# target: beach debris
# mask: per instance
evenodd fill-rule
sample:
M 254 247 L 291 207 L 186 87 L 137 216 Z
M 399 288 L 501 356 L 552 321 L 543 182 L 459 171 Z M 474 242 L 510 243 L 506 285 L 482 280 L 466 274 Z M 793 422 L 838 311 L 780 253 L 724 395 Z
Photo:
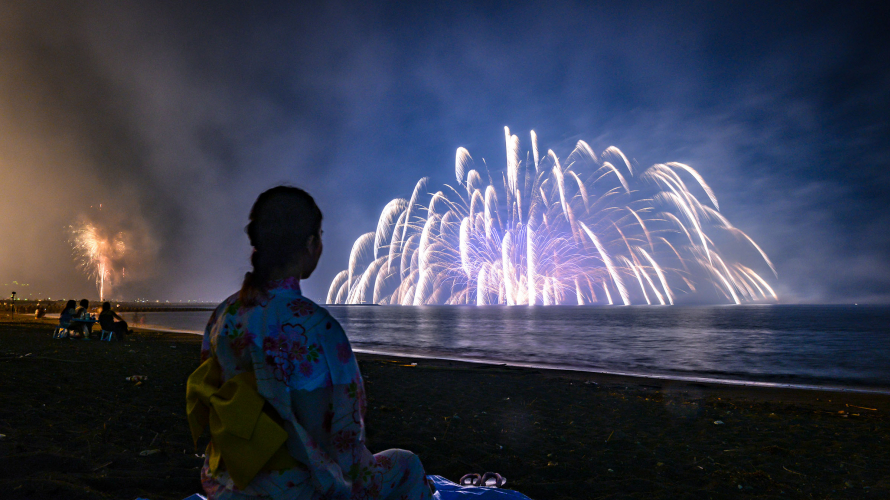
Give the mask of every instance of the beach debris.
M 583 383 L 586 385 L 598 385 L 598 383 L 592 380 L 588 380 Z
M 614 473 L 614 470 L 612 469 L 607 469 L 608 472 L 613 473 Z
M 131 349 L 132 350 L 127 351 L 130 353 L 136 353 L 136 351 Z
M 715 420 L 714 423 L 716 425 L 724 425 L 724 422 L 720 420 Z
M 161 449 L 147 449 L 149 450 L 144 450 L 139 453 L 140 456 L 148 456 L 160 453 Z
M 95 472 L 112 464 L 113 462 L 114 461 L 110 461 L 108 462 L 103 464 L 92 469 L 92 472 Z
M 175 345 L 169 345 L 171 346 L 169 347 L 174 349 L 178 347 Z
M 416 361 L 415 363 L 406 364 L 402 364 L 399 366 L 410 367 L 416 367 L 417 365 Z
M 787 471 L 791 473 L 805 477 L 805 475 L 799 472 L 794 471 L 789 469 L 783 465 L 782 468 Z
M 7 436 L 4 434 L 0 434 L 0 440 L 5 439 Z
M 846 407 L 849 407 L 861 409 L 873 411 L 877 411 L 877 409 L 858 406 L 853 405 L 845 404 Z
M 127 377 L 126 377 L 125 381 L 132 382 L 138 382 L 145 381 L 149 378 L 148 377 L 143 375 L 135 375 Z

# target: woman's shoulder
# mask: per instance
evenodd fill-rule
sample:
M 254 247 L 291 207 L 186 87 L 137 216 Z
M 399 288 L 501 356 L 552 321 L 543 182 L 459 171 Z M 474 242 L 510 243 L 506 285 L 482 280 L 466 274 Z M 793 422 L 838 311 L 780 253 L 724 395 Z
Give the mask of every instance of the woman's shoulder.
M 277 293 L 272 297 L 272 301 L 279 307 L 284 309 L 295 317 L 309 319 L 318 314 L 323 309 L 310 299 L 305 297 L 301 293 L 284 290 Z
M 279 311 L 279 317 L 288 317 L 290 323 L 299 324 L 310 335 L 317 337 L 317 341 L 322 343 L 339 342 L 345 340 L 345 334 L 340 324 L 330 313 L 327 309 L 319 305 L 310 299 L 298 293 L 279 294 L 271 301 Z
M 307 328 L 316 328 L 327 331 L 342 331 L 340 324 L 330 313 L 326 308 L 301 295 L 291 297 L 286 307 L 296 316 L 306 318 L 306 324 Z
M 219 319 L 223 317 L 228 313 L 233 312 L 233 308 L 236 309 L 238 308 L 237 300 L 240 294 L 236 292 L 227 298 L 215 307 L 211 314 L 207 324 L 208 329 L 217 323 Z
M 233 294 L 217 306 L 209 318 L 208 327 L 215 325 L 223 318 L 240 323 L 247 328 L 256 330 L 255 334 L 266 334 L 269 326 L 280 325 L 289 325 L 307 333 L 311 332 L 321 334 L 319 337 L 329 337 L 339 340 L 345 335 L 338 321 L 323 307 L 303 295 L 297 290 L 278 289 L 271 290 L 267 297 L 254 307 L 245 308 L 241 302 L 238 293 Z

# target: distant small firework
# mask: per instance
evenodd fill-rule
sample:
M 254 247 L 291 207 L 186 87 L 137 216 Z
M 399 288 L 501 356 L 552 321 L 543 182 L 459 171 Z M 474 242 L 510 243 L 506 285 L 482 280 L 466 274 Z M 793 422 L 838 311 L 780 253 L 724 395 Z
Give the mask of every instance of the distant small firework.
M 387 204 L 380 215 L 376 231 L 364 234 L 354 242 L 347 268 L 331 281 L 327 303 L 370 303 L 400 305 L 457 304 L 551 305 L 568 304 L 674 304 L 678 294 L 703 296 L 703 288 L 713 288 L 719 297 L 734 303 L 777 298 L 772 286 L 751 267 L 731 258 L 726 252 L 756 254 L 775 276 L 777 271 L 759 245 L 720 214 L 716 196 L 697 170 L 679 162 L 657 164 L 638 174 L 621 150 L 610 146 L 599 156 L 582 140 L 562 162 L 551 149 L 540 158 L 535 132 L 531 131 L 531 151 L 522 162 L 519 152 L 519 138 L 505 127 L 507 160 L 500 190 L 486 170 L 486 183 L 466 148 L 457 149 L 455 167 L 457 185 L 432 194 L 427 206 L 419 205 L 429 178 L 420 178 L 409 201 L 398 197 Z M 707 196 L 707 202 L 700 202 L 689 186 Z
M 119 275 L 115 268 L 115 262 L 121 258 L 128 251 L 121 232 L 111 236 L 105 236 L 100 228 L 96 224 L 86 221 L 81 221 L 76 224 L 69 226 L 69 240 L 73 247 L 75 258 L 89 277 L 94 278 L 101 301 L 105 300 L 106 291 L 110 291 L 112 285 L 116 283 Z

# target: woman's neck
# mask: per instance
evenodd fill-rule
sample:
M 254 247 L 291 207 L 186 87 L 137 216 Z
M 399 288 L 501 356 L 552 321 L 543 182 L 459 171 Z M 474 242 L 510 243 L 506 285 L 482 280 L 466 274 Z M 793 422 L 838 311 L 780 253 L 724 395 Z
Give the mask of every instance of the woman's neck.
M 269 281 L 267 286 L 270 288 L 285 288 L 298 291 L 299 292 L 301 291 L 300 286 L 300 279 L 295 276 L 287 276 L 278 278 Z

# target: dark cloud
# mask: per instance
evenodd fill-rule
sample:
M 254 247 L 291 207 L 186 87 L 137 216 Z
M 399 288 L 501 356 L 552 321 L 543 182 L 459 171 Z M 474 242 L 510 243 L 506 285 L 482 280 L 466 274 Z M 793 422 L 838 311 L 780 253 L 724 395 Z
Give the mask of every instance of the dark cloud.
M 534 128 L 542 146 L 565 156 L 578 138 L 601 150 L 615 144 L 641 165 L 678 160 L 696 167 L 716 191 L 724 215 L 754 238 L 772 258 L 779 272 L 777 290 L 785 301 L 888 301 L 888 214 L 890 112 L 890 43 L 882 23 L 887 13 L 869 4 L 800 3 L 794 4 L 632 2 L 606 6 L 577 2 L 414 5 L 335 2 L 263 5 L 216 3 L 29 2 L 0 6 L 0 169 L 2 173 L 0 282 L 24 281 L 43 296 L 95 295 L 91 283 L 75 267 L 64 228 L 102 203 L 150 236 L 154 258 L 117 289 L 128 298 L 220 299 L 236 287 L 247 268 L 249 250 L 243 230 L 250 204 L 261 190 L 284 181 L 314 192 L 325 214 L 326 255 L 306 292 L 322 299 L 332 276 L 345 266 L 353 239 L 372 228 L 388 199 L 409 194 L 419 176 L 432 176 L 431 188 L 452 180 L 455 148 L 462 145 L 496 172 L 504 166 L 503 125 L 523 137 Z

